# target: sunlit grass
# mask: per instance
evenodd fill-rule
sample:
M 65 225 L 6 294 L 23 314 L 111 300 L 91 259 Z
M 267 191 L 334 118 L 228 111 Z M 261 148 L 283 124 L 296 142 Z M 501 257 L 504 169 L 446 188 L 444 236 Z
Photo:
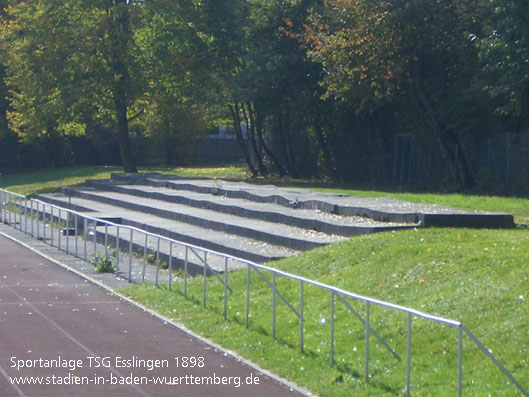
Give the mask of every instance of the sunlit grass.
M 247 169 L 241 166 L 227 166 L 223 167 L 140 167 L 138 172 L 155 172 L 183 177 L 211 178 L 237 180 L 245 180 L 252 183 L 272 183 L 286 187 L 301 187 L 331 193 L 344 194 L 361 197 L 389 197 L 419 203 L 444 205 L 463 209 L 496 212 L 505 212 L 513 215 L 517 223 L 529 224 L 529 199 L 516 197 L 500 197 L 458 194 L 428 193 L 413 193 L 409 192 L 366 189 L 360 189 L 342 184 L 332 184 L 321 182 L 278 179 L 252 179 Z M 0 187 L 22 194 L 27 195 L 56 191 L 62 187 L 80 185 L 88 179 L 109 179 L 111 174 L 122 172 L 122 168 L 113 166 L 87 166 L 39 170 L 37 171 L 8 174 L 0 176 Z
M 25 172 L 7 174 L 0 176 L 0 187 L 20 194 L 27 195 L 56 191 L 62 187 L 80 185 L 84 184 L 87 179 L 109 179 L 112 173 L 117 173 L 122 172 L 122 168 L 115 166 L 88 166 L 84 167 L 71 167 L 47 169 Z M 154 172 L 185 177 L 240 179 L 247 176 L 246 170 L 242 167 L 234 166 L 227 166 L 225 167 L 190 167 L 186 168 L 178 167 L 139 167 L 139 172 Z
M 529 244 L 529 234 L 523 230 L 498 231 L 458 229 L 422 229 L 363 236 L 274 263 L 275 267 L 360 294 L 411 307 L 424 312 L 462 321 L 488 347 L 522 384 L 529 385 L 529 253 L 526 248 Z M 245 330 L 246 271 L 229 273 L 229 282 L 234 291 L 228 299 L 228 321 L 223 320 L 223 288 L 214 278 L 207 282 L 208 299 L 206 308 L 202 308 L 202 279 L 190 282 L 190 301 L 183 298 L 181 285 L 175 284 L 175 292 L 168 291 L 165 287 L 137 286 L 122 290 L 129 296 L 182 323 L 191 329 L 283 376 L 293 380 L 320 395 L 336 396 L 351 395 L 402 395 L 405 381 L 406 333 L 407 315 L 371 305 L 370 316 L 372 326 L 402 357 L 400 363 L 371 335 L 370 362 L 370 385 L 366 386 L 364 379 L 364 356 L 365 335 L 363 326 L 340 301 L 336 301 L 335 367 L 329 366 L 330 327 L 330 294 L 312 287 L 305 287 L 305 352 L 299 352 L 299 321 L 295 315 L 277 298 L 277 341 L 272 338 L 272 294 L 269 288 L 254 272 L 251 277 L 250 330 Z M 457 329 L 415 318 L 412 327 L 412 388 L 415 395 L 454 395 L 457 391 Z M 464 341 L 464 395 L 516 395 L 516 390 L 484 354 L 467 337 Z M 278 280 L 278 290 L 299 310 L 300 283 L 287 280 Z M 351 301 L 352 307 L 364 316 L 365 304 Z
M 529 387 L 529 251 L 529 235 L 526 230 L 419 229 L 359 237 L 272 264 L 287 271 L 368 296 L 408 306 L 426 312 L 463 321 L 519 380 L 524 386 Z M 252 279 L 250 330 L 244 327 L 246 276 L 245 271 L 230 273 L 230 286 L 236 291 L 229 297 L 227 322 L 222 318 L 222 286 L 215 280 L 208 281 L 208 303 L 206 308 L 201 308 L 202 280 L 190 282 L 190 301 L 181 297 L 182 286 L 175 282 L 176 292 L 167 291 L 166 287 L 137 286 L 126 290 L 127 294 L 261 365 L 322 395 L 398 395 L 403 393 L 405 378 L 406 316 L 386 309 L 371 307 L 371 324 L 398 352 L 404 360 L 397 361 L 371 336 L 370 386 L 364 382 L 364 328 L 341 302 L 336 302 L 335 367 L 329 366 L 330 323 L 330 294 L 309 287 L 305 288 L 305 353 L 299 352 L 299 321 L 278 298 L 276 341 L 271 336 L 271 291 L 254 273 Z M 140 168 L 140 172 L 157 172 L 187 177 L 224 178 L 260 183 L 271 183 L 363 197 L 391 197 L 415 202 L 446 205 L 465 209 L 512 213 L 518 223 L 529 223 L 529 200 L 524 198 L 449 194 L 396 192 L 355 188 L 344 185 L 332 185 L 319 182 L 252 179 L 243 167 L 185 168 L 150 167 Z M 415 319 L 412 330 L 412 393 L 418 395 L 453 395 L 456 391 L 456 331 L 447 327 Z M 0 179 L 0 186 L 25 195 L 53 191 L 62 187 L 82 184 L 88 179 L 106 179 L 114 172 L 122 172 L 120 167 L 95 166 L 44 170 L 4 175 Z M 464 345 L 464 395 L 518 395 L 494 365 L 466 338 Z M 299 308 L 299 284 L 281 280 L 277 287 L 295 308 Z M 363 315 L 365 305 L 351 302 L 352 307 Z

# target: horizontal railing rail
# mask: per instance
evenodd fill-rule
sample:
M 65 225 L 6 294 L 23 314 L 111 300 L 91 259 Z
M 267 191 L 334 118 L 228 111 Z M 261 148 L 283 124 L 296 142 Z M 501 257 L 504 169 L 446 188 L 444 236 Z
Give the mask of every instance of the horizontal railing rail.
M 400 362 L 401 356 L 370 326 L 370 306 L 374 305 L 402 312 L 407 314 L 406 371 L 406 395 L 410 395 L 411 361 L 411 329 L 413 316 L 419 318 L 457 328 L 457 346 L 458 356 L 457 381 L 458 395 L 462 396 L 462 367 L 463 359 L 462 340 L 464 332 L 517 388 L 525 397 L 529 394 L 514 377 L 479 340 L 470 330 L 459 321 L 422 312 L 415 309 L 357 294 L 326 284 L 264 265 L 146 231 L 136 227 L 116 223 L 106 220 L 89 216 L 82 213 L 0 189 L 0 221 L 51 244 L 59 249 L 88 261 L 88 253 L 91 249 L 93 254 L 103 250 L 105 255 L 109 255 L 109 243 L 113 240 L 113 250 L 117 270 L 127 278 L 129 282 L 133 281 L 133 260 L 134 252 L 144 254 L 141 263 L 141 282 L 145 282 L 148 253 L 156 253 L 156 267 L 154 282 L 158 286 L 162 243 L 168 245 L 165 256 L 168 261 L 168 285 L 171 290 L 173 282 L 172 274 L 174 269 L 174 247 L 180 247 L 184 249 L 182 262 L 184 275 L 184 296 L 187 297 L 190 257 L 190 253 L 196 257 L 202 266 L 203 287 L 202 304 L 206 307 L 208 273 L 213 276 L 224 286 L 223 299 L 223 317 L 227 317 L 228 292 L 234 293 L 228 282 L 228 271 L 235 262 L 238 268 L 246 268 L 246 302 L 245 325 L 249 328 L 251 284 L 250 280 L 252 271 L 256 273 L 272 291 L 272 336 L 276 338 L 276 297 L 280 299 L 299 320 L 299 347 L 302 352 L 304 348 L 304 287 L 311 286 L 328 291 L 330 295 L 330 366 L 334 365 L 335 309 L 336 299 L 363 324 L 365 331 L 365 380 L 369 383 L 369 358 L 370 336 L 372 335 Z M 295 307 L 277 288 L 277 277 L 289 279 L 300 284 L 299 308 Z M 363 318 L 349 303 L 346 298 L 365 303 L 365 314 Z M 128 257 L 128 272 L 122 272 L 120 266 L 120 256 Z M 220 270 L 212 269 L 210 257 L 221 258 Z M 134 243 L 135 235 L 144 236 L 140 241 L 144 244 Z M 149 240 L 155 240 L 155 248 L 149 247 Z M 61 243 L 61 235 L 65 235 L 66 241 Z M 264 272 L 271 274 L 271 280 L 265 276 Z M 71 248 L 70 236 L 75 240 Z M 83 240 L 81 249 L 79 245 L 79 239 Z M 105 248 L 97 247 L 103 243 Z M 105 231 L 98 231 L 102 226 Z

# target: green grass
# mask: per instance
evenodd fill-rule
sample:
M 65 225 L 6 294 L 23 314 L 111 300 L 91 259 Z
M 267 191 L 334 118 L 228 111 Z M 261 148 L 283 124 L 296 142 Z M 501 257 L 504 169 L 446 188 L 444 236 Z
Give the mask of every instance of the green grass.
M 300 187 L 332 193 L 344 194 L 363 197 L 390 197 L 420 203 L 445 205 L 468 210 L 478 210 L 496 212 L 506 212 L 513 215 L 517 223 L 529 224 L 529 199 L 516 197 L 504 197 L 469 195 L 465 194 L 417 193 L 353 188 L 342 184 L 330 184 L 322 182 L 278 179 L 251 179 L 249 173 L 244 167 L 236 166 L 220 167 L 140 167 L 139 172 L 157 172 L 168 175 L 174 175 L 184 177 L 196 177 L 241 180 L 258 183 L 274 183 L 281 186 L 290 187 Z M 7 189 L 20 194 L 29 195 L 54 191 L 62 187 L 79 185 L 84 183 L 86 179 L 102 179 L 109 178 L 112 172 L 122 172 L 122 167 L 97 166 L 65 168 L 48 169 L 31 172 L 12 173 L 0 176 L 0 187 Z
M 122 172 L 122 167 L 104 166 L 87 166 L 85 167 L 78 167 L 47 169 L 29 172 L 23 172 L 7 174 L 0 176 L 0 187 L 24 195 L 30 195 L 49 192 L 56 191 L 62 187 L 81 185 L 88 179 L 109 179 L 111 173 L 117 173 Z M 175 168 L 167 167 L 140 167 L 138 172 L 158 172 L 158 173 L 175 175 L 183 177 L 192 177 L 239 179 L 246 177 L 247 174 L 245 168 L 234 166 L 229 166 L 225 167 L 205 167 L 185 168 L 179 167 Z
M 107 166 L 87 166 L 85 167 L 59 168 L 53 169 L 46 169 L 28 172 L 20 172 L 7 174 L 3 174 L 0 178 L 0 187 L 24 195 L 29 195 L 54 191 L 66 186 L 73 186 L 82 184 L 88 179 L 102 179 L 109 178 L 112 172 L 119 172 L 122 168 Z
M 317 190 L 363 197 L 390 197 L 410 202 L 430 204 L 435 204 L 468 210 L 472 211 L 476 210 L 483 211 L 508 213 L 514 216 L 516 222 L 519 223 L 529 224 L 529 199 L 525 198 L 515 197 L 482 196 L 478 195 L 449 193 L 451 194 L 433 193 L 386 192 L 385 191 L 363 190 L 320 188 Z
M 286 271 L 372 297 L 412 307 L 425 312 L 463 321 L 516 377 L 525 387 L 529 386 L 529 235 L 525 229 L 512 230 L 422 229 L 363 236 L 271 264 Z M 398 352 L 404 360 L 398 362 L 371 336 L 371 380 L 368 386 L 363 379 L 364 357 L 364 327 L 340 302 L 336 302 L 335 367 L 329 367 L 329 293 L 305 287 L 305 352 L 300 354 L 298 346 L 299 324 L 295 315 L 278 299 L 276 341 L 271 336 L 271 293 L 265 283 L 252 273 L 251 316 L 249 331 L 244 327 L 246 272 L 232 272 L 229 285 L 236 291 L 229 297 L 228 320 L 222 318 L 222 288 L 216 280 L 208 281 L 208 306 L 201 308 L 202 284 L 200 278 L 190 283 L 190 300 L 182 298 L 182 285 L 174 284 L 176 292 L 167 291 L 167 287 L 137 286 L 124 290 L 126 294 L 263 366 L 323 396 L 362 395 L 402 395 L 405 381 L 406 315 L 381 308 L 371 307 L 371 324 Z M 455 329 L 415 318 L 413 323 L 412 390 L 415 395 L 452 395 L 456 393 L 457 335 Z M 255 183 L 271 183 L 363 197 L 392 197 L 415 202 L 446 205 L 465 209 L 512 213 L 518 223 L 529 223 L 529 200 L 524 198 L 449 194 L 397 192 L 363 189 L 306 181 L 259 180 Z M 0 178 L 0 186 L 26 195 L 56 190 L 61 187 L 81 184 L 87 179 L 108 178 L 112 172 L 122 172 L 119 167 L 81 167 L 5 175 Z M 464 394 L 469 395 L 519 395 L 490 360 L 465 337 L 464 348 Z M 245 170 L 237 167 L 215 168 L 152 168 L 139 169 L 143 172 L 158 172 L 183 176 L 250 180 Z M 282 280 L 277 282 L 279 289 L 295 307 L 299 308 L 299 284 Z M 362 315 L 365 310 L 364 304 L 350 303 Z M 320 323 L 321 317 L 327 319 L 325 326 Z
M 491 196 L 470 194 L 452 193 L 412 192 L 405 192 L 398 190 L 390 190 L 366 188 L 354 188 L 348 185 L 309 181 L 291 180 L 283 181 L 279 180 L 277 181 L 259 181 L 259 183 L 269 183 L 271 182 L 284 187 L 295 187 L 306 188 L 323 192 L 348 195 L 359 197 L 388 197 L 418 203 L 443 205 L 466 210 L 477 211 L 502 212 L 512 214 L 517 223 L 529 224 L 529 199 L 525 197 Z
M 529 236 L 525 230 L 420 229 L 362 236 L 274 263 L 275 267 L 360 294 L 411 307 L 424 312 L 462 321 L 497 357 L 525 387 L 529 387 Z M 329 324 L 330 302 L 329 293 L 312 287 L 305 287 L 305 353 L 300 353 L 298 347 L 299 323 L 296 316 L 278 299 L 277 324 L 277 341 L 271 337 L 271 307 L 272 295 L 265 283 L 252 273 L 251 312 L 250 329 L 246 330 L 244 324 L 246 280 L 246 271 L 230 272 L 230 285 L 235 291 L 229 296 L 228 321 L 222 318 L 222 286 L 214 280 L 209 281 L 207 308 L 201 307 L 202 281 L 197 278 L 190 283 L 190 301 L 183 298 L 181 285 L 175 284 L 175 291 L 143 285 L 122 289 L 124 293 L 218 343 L 323 396 L 364 395 L 402 395 L 405 382 L 406 314 L 371 306 L 370 316 L 372 327 L 394 347 L 404 360 L 398 362 L 371 336 L 371 382 L 367 387 L 363 379 L 365 334 L 362 324 L 337 300 L 336 305 L 335 367 L 329 367 Z M 454 395 L 457 391 L 457 330 L 415 318 L 412 328 L 412 388 L 415 395 Z M 516 391 L 490 360 L 473 345 L 469 338 L 464 338 L 464 395 L 517 395 Z M 299 283 L 281 279 L 278 283 L 279 290 L 295 307 L 299 308 Z M 350 303 L 362 316 L 366 306 L 361 303 Z M 326 318 L 327 324 L 321 325 L 320 318 Z

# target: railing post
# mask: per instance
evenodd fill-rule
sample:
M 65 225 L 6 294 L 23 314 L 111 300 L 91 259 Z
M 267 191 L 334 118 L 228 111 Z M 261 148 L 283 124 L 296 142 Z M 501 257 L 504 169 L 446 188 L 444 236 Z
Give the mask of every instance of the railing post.
M 70 251 L 69 249 L 69 246 L 71 225 L 70 226 L 71 218 L 71 214 L 68 210 L 67 212 L 67 218 L 66 237 L 66 251 L 68 255 Z
M 75 248 L 75 256 L 79 258 L 78 253 L 78 216 L 79 215 L 75 214 L 74 219 L 74 224 Z
M 369 318 L 369 311 L 370 307 L 368 301 L 366 301 L 366 305 L 365 326 L 365 379 L 367 384 L 369 381 L 369 335 L 370 331 Z
M 129 250 L 129 268 L 128 281 L 129 283 L 132 282 L 132 254 L 133 236 L 133 229 L 130 229 L 130 233 Z
M 3 197 L 3 201 L 2 199 L 3 204 L 2 211 L 2 219 L 4 223 L 9 224 L 8 218 L 8 214 L 9 208 L 8 210 L 9 200 L 9 192 L 5 191 L 4 190 Z
M 187 293 L 188 275 L 188 254 L 189 248 L 187 245 L 185 248 L 185 253 L 184 272 L 184 297 L 187 297 Z
M 22 231 L 22 209 L 21 211 L 22 204 L 22 200 L 19 196 L 18 201 L 18 203 L 15 208 L 15 211 L 18 212 L 19 219 L 18 222 L 19 226 L 19 230 Z
M 22 228 L 22 219 L 21 221 L 22 215 L 20 211 L 21 204 L 21 200 L 19 197 L 15 196 L 15 230 L 16 228 L 16 216 L 18 212 L 18 224 L 19 226 L 18 228 L 21 232 Z
M 30 200 L 30 204 L 31 204 L 30 208 L 30 212 L 31 224 L 30 223 L 31 229 L 31 236 L 34 237 L 34 213 L 33 204 L 33 200 Z
M 331 291 L 330 312 L 330 366 L 333 367 L 334 365 L 334 315 L 335 307 L 334 309 L 335 303 L 335 295 L 334 291 Z
M 97 220 L 94 220 L 93 233 L 93 245 L 94 253 L 98 252 L 97 251 L 97 237 L 96 239 L 97 233 Z
M 37 216 L 37 239 L 40 239 L 40 215 L 39 206 L 39 202 L 37 202 L 37 210 L 36 208 Z
M 247 329 L 249 326 L 249 314 L 250 294 L 250 275 L 251 267 L 249 263 L 248 265 L 247 272 L 247 276 L 246 295 L 246 308 L 245 325 Z
M 27 198 L 24 198 L 24 216 L 25 222 L 24 232 L 27 236 L 28 233 L 28 229 L 27 214 Z
M 43 202 L 42 206 L 43 220 L 42 225 L 43 223 L 43 241 L 45 244 L 46 240 L 46 206 Z
M 156 268 L 155 281 L 155 285 L 158 286 L 159 276 L 159 268 L 160 262 L 159 264 L 160 246 L 160 237 L 158 237 L 157 240 L 156 262 Z
M 108 255 L 108 225 L 109 224 L 105 223 L 105 234 L 104 238 L 105 252 L 105 257 L 109 256 Z
M 11 199 L 10 195 L 8 195 L 7 206 L 6 206 L 8 213 L 8 223 L 10 226 L 12 222 L 11 219 Z
M 1 211 L 2 221 L 3 223 L 7 223 L 6 217 L 7 201 L 7 193 L 5 190 L 2 194 L 1 207 L 2 205 Z
M 228 274 L 228 257 L 225 257 L 224 272 L 224 301 L 223 314 L 225 321 L 227 318 L 227 294 Z
M 461 324 L 458 328 L 458 397 L 462 397 L 462 361 L 463 357 L 462 356 L 463 353 L 462 348 L 463 350 L 462 341 L 462 334 L 463 330 Z
M 88 226 L 88 221 L 86 217 L 84 217 L 83 220 L 83 226 L 84 244 L 84 260 L 87 261 L 87 241 L 88 235 L 87 237 L 88 230 L 87 232 Z
M 272 301 L 272 334 L 274 340 L 276 337 L 276 285 L 276 272 L 272 273 L 272 288 L 273 292 Z
M 20 203 L 19 207 L 20 211 L 20 231 L 25 233 L 23 234 L 27 234 L 27 198 L 25 197 L 21 197 L 20 199 Z M 24 226 L 22 223 L 23 217 L 24 219 Z
M 407 348 L 406 353 L 407 351 L 406 360 L 406 396 L 410 397 L 410 392 L 411 392 L 410 388 L 411 366 L 411 329 L 412 317 L 411 313 L 408 313 L 407 330 Z
M 54 238 L 54 229 L 53 210 L 53 206 L 50 205 L 50 237 L 51 245 L 53 248 Z
M 119 232 L 120 229 L 118 225 L 116 227 L 116 267 L 116 271 L 119 272 L 119 260 L 120 256 L 119 252 L 119 248 L 120 242 L 119 244 L 120 239 Z
M 145 276 L 147 261 L 147 249 L 148 239 L 148 235 L 149 234 L 145 233 L 144 247 L 143 256 L 144 256 L 143 263 L 143 267 L 142 282 L 146 281 L 145 280 Z
M 299 329 L 300 335 L 300 352 L 302 352 L 303 354 L 304 346 L 304 284 L 302 280 L 300 280 L 300 331 Z
M 25 217 L 25 198 L 20 198 L 20 206 L 19 204 L 20 215 L 19 217 L 20 221 L 19 223 L 20 229 L 19 229 L 22 233 L 23 228 L 22 221 L 22 217 L 26 218 Z M 24 211 L 22 208 L 23 204 L 24 206 Z M 24 201 L 24 205 L 23 203 Z
M 18 197 L 14 196 L 14 203 L 12 207 L 13 208 L 12 213 L 13 211 L 13 227 L 16 229 L 17 218 L 16 217 L 17 198 Z
M 57 221 L 58 225 L 58 249 L 60 252 L 61 248 L 61 221 L 62 211 L 59 207 L 59 212 Z
M 171 292 L 172 288 L 172 258 L 173 254 L 172 253 L 173 245 L 172 241 L 169 241 L 170 245 L 169 254 L 169 261 L 168 265 L 169 273 L 169 289 Z
M 206 293 L 207 285 L 207 251 L 204 251 L 204 258 L 203 277 L 203 295 L 202 304 L 204 308 L 206 305 Z

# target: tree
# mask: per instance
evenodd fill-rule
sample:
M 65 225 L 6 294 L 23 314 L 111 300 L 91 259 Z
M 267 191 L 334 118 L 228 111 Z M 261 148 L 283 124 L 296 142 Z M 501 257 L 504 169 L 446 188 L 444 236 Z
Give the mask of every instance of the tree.
M 111 0 L 92 1 L 76 0 L 68 2 L 38 0 L 33 2 L 15 2 L 7 9 L 9 19 L 2 23 L 2 46 L 7 55 L 6 67 L 7 73 L 6 81 L 10 89 L 11 110 L 8 115 L 11 128 L 26 139 L 39 136 L 53 136 L 70 133 L 82 134 L 89 130 L 89 125 L 103 125 L 117 134 L 123 164 L 125 172 L 137 172 L 130 148 L 129 137 L 128 114 L 133 110 L 136 100 L 141 96 L 143 80 L 135 58 L 131 17 L 133 5 L 123 0 Z
M 7 114 L 8 104 L 7 97 L 8 93 L 7 91 L 7 87 L 4 80 L 5 78 L 5 65 L 6 59 L 0 56 L 0 136 L 8 131 L 7 118 Z M 0 21 L 4 22 L 6 18 L 5 12 L 4 10 L 7 4 L 4 0 L 0 0 Z
M 129 1 L 125 0 L 115 0 L 112 2 L 106 1 L 105 8 L 108 31 L 106 32 L 109 37 L 110 45 L 110 50 L 107 54 L 107 62 L 111 72 L 110 77 L 112 92 L 112 96 L 117 122 L 117 129 L 120 151 L 125 172 L 136 173 L 137 171 L 130 146 L 129 133 L 128 112 L 135 99 L 135 94 L 132 80 L 135 76 L 131 76 L 131 67 L 135 65 L 132 57 L 131 50 L 133 39 L 133 33 L 130 24 L 129 5 Z
M 195 137 L 198 131 L 206 131 L 205 121 L 208 117 L 208 83 L 211 69 L 207 40 L 197 27 L 198 9 L 193 1 L 158 0 L 146 3 L 143 9 L 145 24 L 135 32 L 135 41 L 141 52 L 140 62 L 147 82 L 143 105 L 145 109 L 142 126 L 146 135 L 163 145 L 167 152 L 165 156 L 170 163 L 181 164 L 192 156 Z
M 306 166 L 310 164 L 316 164 L 318 156 L 308 130 L 312 128 L 311 119 L 315 115 L 311 105 L 319 100 L 314 91 L 317 87 L 318 73 L 315 65 L 307 61 L 304 49 L 300 46 L 298 34 L 305 22 L 311 1 L 290 1 L 231 0 L 219 2 L 204 2 L 201 11 L 201 29 L 209 39 L 209 45 L 212 62 L 212 85 L 218 102 L 229 108 L 240 146 L 253 175 L 275 172 L 280 175 L 305 176 L 314 175 L 316 166 Z
M 475 72 L 475 51 L 464 38 L 473 23 L 472 14 L 476 1 L 459 0 L 439 1 L 416 0 L 405 2 L 345 0 L 324 0 L 323 9 L 316 9 L 306 33 L 310 59 L 322 64 L 326 73 L 322 83 L 326 90 L 325 97 L 333 97 L 349 104 L 358 115 L 389 107 L 409 115 L 411 105 L 417 114 L 417 121 L 424 126 L 419 129 L 429 131 L 432 140 L 437 142 L 440 152 L 450 166 L 458 185 L 468 189 L 473 183 L 472 176 L 456 126 L 460 126 L 464 117 L 465 101 L 473 102 L 470 94 Z M 398 102 L 403 103 L 404 109 L 398 109 Z

